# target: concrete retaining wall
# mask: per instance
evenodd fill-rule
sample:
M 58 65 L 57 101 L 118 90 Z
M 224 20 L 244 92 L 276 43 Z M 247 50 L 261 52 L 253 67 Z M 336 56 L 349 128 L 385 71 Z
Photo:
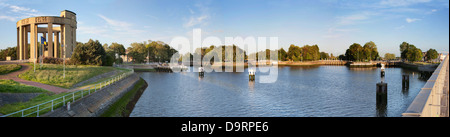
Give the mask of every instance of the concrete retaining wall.
M 123 96 L 126 92 L 130 91 L 139 80 L 141 78 L 136 74 L 132 74 L 126 78 L 109 86 L 102 89 L 71 104 L 69 112 L 66 107 L 62 107 L 57 109 L 52 112 L 42 115 L 42 117 L 97 117 L 104 113 L 109 107 L 112 104 Z

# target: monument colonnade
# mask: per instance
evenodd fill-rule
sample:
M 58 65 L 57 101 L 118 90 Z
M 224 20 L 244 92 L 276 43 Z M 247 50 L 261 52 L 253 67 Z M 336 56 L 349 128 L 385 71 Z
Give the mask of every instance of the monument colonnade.
M 64 57 L 62 53 L 64 50 L 65 57 L 70 57 L 76 45 L 76 30 L 77 28 L 76 15 L 73 11 L 65 10 L 61 12 L 60 17 L 54 16 L 46 16 L 32 17 L 24 19 L 18 21 L 16 25 L 17 29 L 17 55 L 19 60 L 29 59 L 31 61 L 36 61 L 37 58 L 39 58 L 39 53 L 38 44 L 40 40 L 40 37 L 38 37 L 38 33 L 42 35 L 46 40 L 49 46 L 41 48 L 43 49 L 42 53 L 43 57 L 52 57 L 59 58 Z M 47 25 L 47 27 L 39 27 L 39 25 Z M 28 49 L 28 45 L 30 49 Z

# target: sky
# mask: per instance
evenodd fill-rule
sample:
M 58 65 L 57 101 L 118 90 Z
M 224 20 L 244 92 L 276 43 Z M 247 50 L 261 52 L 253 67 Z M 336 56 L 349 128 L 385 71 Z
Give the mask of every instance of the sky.
M 149 40 L 170 43 L 175 36 L 187 37 L 192 43 L 193 29 L 201 29 L 203 39 L 210 36 L 218 37 L 223 43 L 226 37 L 240 37 L 244 38 L 251 37 L 278 37 L 278 47 L 287 50 L 290 44 L 300 46 L 317 44 L 322 52 L 332 53 L 336 56 L 344 53 L 352 43 L 358 43 L 363 45 L 367 42 L 374 41 L 381 56 L 387 53 L 393 53 L 400 56 L 399 45 L 405 41 L 425 51 L 431 48 L 435 49 L 439 52 L 449 52 L 449 0 L 443 0 L 76 0 L 72 1 L 60 0 L 0 0 L 0 49 L 17 46 L 16 22 L 25 18 L 39 16 L 59 16 L 61 11 L 68 10 L 77 13 L 77 41 L 86 42 L 90 39 L 99 40 L 102 44 L 116 42 L 128 47 L 134 42 L 141 42 Z M 193 45 L 193 48 L 197 48 L 201 45 Z M 180 53 L 187 53 L 183 49 Z

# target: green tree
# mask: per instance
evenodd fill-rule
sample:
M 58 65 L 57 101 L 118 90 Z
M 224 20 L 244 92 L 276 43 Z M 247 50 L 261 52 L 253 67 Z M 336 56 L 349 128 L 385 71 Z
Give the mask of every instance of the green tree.
M 396 58 L 395 55 L 396 54 L 386 53 L 385 52 L 384 59 L 387 60 L 394 60 Z
M 406 59 L 406 53 L 410 46 L 410 44 L 406 42 L 402 42 L 399 47 L 400 47 L 401 57 L 402 59 Z
M 438 58 L 439 54 L 435 49 L 430 48 L 426 53 L 426 60 L 429 61 L 433 60 L 434 59 Z
M 87 43 L 78 43 L 72 55 L 71 60 L 72 61 L 77 64 L 88 65 L 98 65 L 98 66 L 102 65 L 106 65 L 106 53 L 101 43 L 97 40 L 93 41 L 95 40 L 90 39 Z
M 417 48 L 413 45 L 406 42 L 404 42 L 400 45 L 401 57 L 403 59 L 405 59 L 411 62 L 419 61 L 421 60 L 423 56 L 422 51 L 418 48 Z
M 365 45 L 363 47 L 363 54 L 361 59 L 367 60 L 369 61 L 377 59 L 379 57 L 379 53 L 378 53 L 376 44 L 373 42 L 372 41 L 365 43 Z
M 324 52 L 320 52 L 320 58 L 321 60 L 330 59 L 330 58 L 329 54 Z
M 145 61 L 145 57 L 146 57 L 148 52 L 147 49 L 144 44 L 146 43 L 142 43 L 134 42 L 135 43 L 131 43 L 130 47 L 127 48 L 128 52 L 128 56 L 132 58 L 132 62 L 137 63 L 143 63 Z
M 302 55 L 302 49 L 299 47 L 292 44 L 291 44 L 288 50 L 287 54 L 288 58 L 292 60 L 293 61 L 299 61 L 303 60 Z
M 278 60 L 282 61 L 286 61 L 287 59 L 287 53 L 282 47 L 279 51 L 278 49 Z
M 18 59 L 17 51 L 16 48 L 18 47 L 8 47 L 8 48 L 0 50 L 0 60 L 6 60 L 6 57 L 9 56 L 11 57 L 11 60 L 15 60 Z
M 352 43 L 354 44 L 350 45 L 349 49 L 346 50 L 345 56 L 346 60 L 355 61 L 361 61 L 363 54 L 363 47 L 361 47 L 361 45 L 357 43 Z

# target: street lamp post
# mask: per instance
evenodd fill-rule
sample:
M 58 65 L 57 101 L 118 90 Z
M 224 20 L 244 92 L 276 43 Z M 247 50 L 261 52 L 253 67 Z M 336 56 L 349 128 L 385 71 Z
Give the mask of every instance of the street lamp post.
M 62 50 L 63 54 L 62 52 L 63 56 L 63 77 L 65 80 L 65 60 L 66 56 L 64 51 L 65 51 L 64 45 L 61 45 Z

